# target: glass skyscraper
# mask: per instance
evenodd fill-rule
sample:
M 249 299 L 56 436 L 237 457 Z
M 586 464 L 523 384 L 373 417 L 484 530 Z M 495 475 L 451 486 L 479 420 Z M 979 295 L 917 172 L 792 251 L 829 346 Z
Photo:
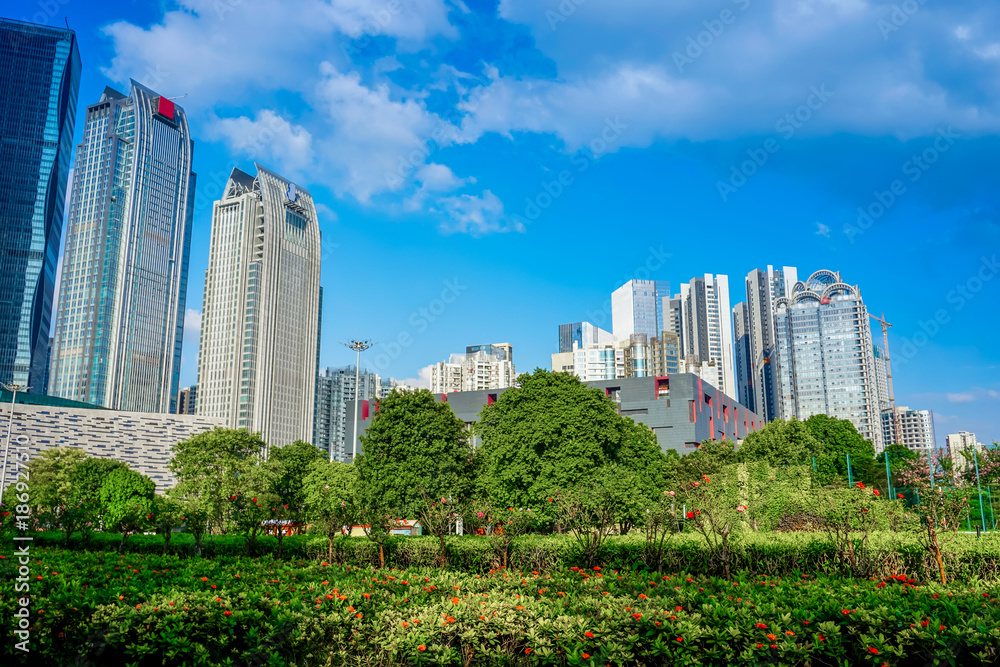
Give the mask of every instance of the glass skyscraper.
M 70 168 L 81 64 L 74 31 L 4 19 L 0 20 L 0 208 L 0 382 L 31 386 L 34 393 L 45 393 L 55 276 L 62 231 L 65 194 Z
M 868 314 L 858 288 L 844 283 L 838 273 L 823 270 L 812 274 L 806 282 L 796 282 L 790 295 L 775 300 L 775 333 L 777 353 L 771 363 L 777 367 L 779 417 L 785 419 L 794 417 L 801 420 L 819 414 L 850 420 L 864 438 L 871 440 L 877 451 L 882 451 L 883 443 L 879 391 Z
M 128 411 L 176 412 L 191 230 L 196 177 L 192 171 L 193 146 L 185 112 L 171 100 L 132 80 L 129 96 L 106 87 L 98 103 L 87 108 L 83 138 L 77 149 L 50 373 L 50 392 L 56 396 Z

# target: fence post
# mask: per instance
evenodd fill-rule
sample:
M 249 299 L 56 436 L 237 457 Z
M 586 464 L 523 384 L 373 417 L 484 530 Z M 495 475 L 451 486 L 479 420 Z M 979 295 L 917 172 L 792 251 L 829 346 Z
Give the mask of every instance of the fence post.
M 981 522 L 984 532 L 986 529 L 985 514 L 983 506 L 982 489 L 980 482 L 977 451 L 975 445 L 973 448 L 976 477 L 979 499 L 981 518 Z
M 845 454 L 846 458 L 847 466 L 848 477 L 849 487 L 854 487 L 852 470 L 851 466 L 849 453 Z
M 883 452 L 885 456 L 886 477 L 887 481 L 887 488 L 888 486 L 887 494 L 890 499 L 893 497 L 893 491 L 891 483 L 890 469 L 889 458 L 887 452 Z
M 812 458 L 812 466 L 813 470 L 812 485 L 815 486 L 815 477 L 817 473 L 817 469 L 816 458 L 814 455 Z

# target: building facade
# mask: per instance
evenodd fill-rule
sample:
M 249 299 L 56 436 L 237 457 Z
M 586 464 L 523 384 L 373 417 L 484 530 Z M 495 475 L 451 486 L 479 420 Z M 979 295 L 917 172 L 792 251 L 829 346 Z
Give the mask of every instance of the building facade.
M 892 444 L 899 444 L 924 455 L 928 455 L 936 447 L 933 414 L 932 410 L 914 410 L 904 406 L 897 406 L 897 413 L 899 417 L 902 441 L 897 443 L 894 432 L 893 415 L 890 408 L 886 408 L 881 412 L 883 441 L 886 447 Z
M 647 373 L 651 376 L 662 376 L 676 374 L 682 372 L 682 362 L 680 336 L 676 333 L 671 331 L 662 331 L 659 336 L 651 339 L 648 344 L 648 360 L 649 368 Z
M 947 435 L 946 440 L 948 454 L 952 459 L 955 473 L 961 474 L 975 469 L 977 459 L 981 457 L 985 451 L 985 444 L 979 443 L 975 433 L 961 431 L 957 433 Z
M 388 393 L 384 389 L 382 379 L 379 375 L 364 370 L 357 374 L 357 386 L 355 382 L 356 368 L 352 366 L 336 368 L 327 368 L 320 371 L 316 381 L 313 435 L 311 443 L 328 454 L 329 461 L 346 462 L 350 460 L 350 452 L 345 451 L 347 414 L 348 401 L 355 405 L 354 400 L 359 396 L 363 399 L 372 400 L 383 397 Z M 390 393 L 393 387 L 389 384 Z
M 83 139 L 77 149 L 53 345 L 50 392 L 56 396 L 127 411 L 176 412 L 187 283 L 188 263 L 196 177 L 191 169 L 193 146 L 185 113 L 179 105 L 132 80 L 129 96 L 107 87 L 98 103 L 87 108 Z
M 664 316 L 664 307 L 663 300 L 670 298 L 670 285 L 668 281 L 641 280 L 630 280 L 612 293 L 612 312 L 613 334 L 621 341 L 633 334 L 644 334 L 649 338 L 657 336 L 663 330 Z
M 154 480 L 158 493 L 174 487 L 176 480 L 168 469 L 174 446 L 179 442 L 222 425 L 221 420 L 202 416 L 112 410 L 52 397 L 18 394 L 11 434 L 11 446 L 26 446 L 30 459 L 45 451 L 60 447 L 74 447 L 84 450 L 88 455 L 120 461 Z M 0 401 L 9 408 L 10 394 L 2 391 Z M 7 470 L 9 482 L 14 471 L 12 459 Z
M 16 384 L 42 394 L 48 391 L 46 376 L 57 263 L 62 235 L 65 197 L 72 156 L 81 63 L 74 31 L 0 18 L 0 140 L 0 280 L 0 383 Z
M 702 277 L 694 278 L 682 286 L 679 297 L 682 314 L 682 340 L 684 357 L 695 356 L 698 362 L 713 362 L 720 367 L 720 383 L 717 388 L 734 397 L 739 395 L 736 379 L 733 357 L 733 329 L 727 276 L 706 274 Z
M 178 400 L 177 414 L 197 414 L 197 384 L 180 390 Z
M 620 414 L 648 427 L 654 432 L 663 452 L 672 449 L 682 454 L 698 449 L 703 441 L 729 439 L 739 443 L 748 433 L 763 428 L 764 421 L 745 407 L 694 375 L 680 374 L 675 376 L 601 380 L 586 383 L 601 391 L 615 402 Z M 459 418 L 469 425 L 477 421 L 483 408 L 495 402 L 506 389 L 436 394 L 437 399 L 448 404 Z M 377 412 L 377 405 L 365 400 L 356 414 L 360 414 L 358 452 L 364 450 L 359 439 Z M 349 404 L 347 430 L 353 431 L 354 406 Z
M 736 380 L 738 398 L 743 405 L 756 405 L 756 399 L 754 381 L 754 366 L 751 360 L 751 344 L 749 330 L 749 312 L 746 302 L 740 302 L 733 307 L 734 357 L 734 369 Z
M 746 276 L 746 293 L 745 312 L 733 312 L 734 327 L 740 322 L 738 327 L 745 338 L 743 344 L 746 349 L 746 356 L 738 373 L 745 375 L 745 379 L 738 383 L 747 386 L 752 407 L 769 421 L 777 418 L 777 386 L 774 380 L 772 361 L 775 355 L 774 349 L 776 344 L 774 322 L 776 299 L 790 296 L 797 281 L 797 268 L 787 266 L 777 269 L 769 265 L 764 269 L 755 269 Z M 736 335 L 737 353 L 740 353 L 740 335 Z
M 467 346 L 465 354 L 452 354 L 447 362 L 440 362 L 431 367 L 431 391 L 435 393 L 449 393 L 459 391 L 471 391 L 502 388 L 512 386 L 516 378 L 516 370 L 512 359 L 513 347 L 508 343 Z
M 775 304 L 776 350 L 775 362 L 779 392 L 778 417 L 804 420 L 816 413 L 851 421 L 863 437 L 872 441 L 877 453 L 884 449 L 879 394 L 868 313 L 858 287 L 845 284 L 838 273 L 822 270 L 811 275 L 806 282 L 797 281 L 790 296 L 777 299 Z
M 321 296 L 320 278 L 321 240 L 316 210 L 310 193 L 258 164 L 256 177 L 234 168 L 222 199 L 214 203 L 209 263 L 206 273 L 198 373 L 198 414 L 221 419 L 229 427 L 259 432 L 270 446 L 282 446 L 298 440 L 309 442 L 313 439 Z
M 559 325 L 559 353 L 573 352 L 574 347 L 586 348 L 591 345 L 602 345 L 615 342 L 619 339 L 614 335 L 588 322 L 584 321 Z

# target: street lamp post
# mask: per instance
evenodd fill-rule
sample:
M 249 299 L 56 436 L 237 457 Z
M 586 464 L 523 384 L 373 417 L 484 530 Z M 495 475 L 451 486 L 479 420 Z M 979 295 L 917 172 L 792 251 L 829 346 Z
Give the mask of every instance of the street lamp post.
M 17 391 L 27 392 L 31 387 L 23 387 L 15 383 L 13 384 L 0 384 L 6 390 L 12 392 L 11 410 L 8 425 L 8 429 L 4 453 L 2 473 L 0 471 L 0 498 L 5 488 L 6 472 L 11 441 L 16 395 Z
M 355 386 L 355 407 L 354 424 L 352 446 L 352 463 L 354 463 L 357 453 L 357 440 L 358 418 L 359 405 L 361 400 L 359 390 L 360 360 L 360 353 L 372 347 L 375 343 L 367 340 L 352 340 L 343 344 L 347 347 L 356 351 L 357 355 L 356 365 Z M 332 463 L 332 447 L 330 454 Z

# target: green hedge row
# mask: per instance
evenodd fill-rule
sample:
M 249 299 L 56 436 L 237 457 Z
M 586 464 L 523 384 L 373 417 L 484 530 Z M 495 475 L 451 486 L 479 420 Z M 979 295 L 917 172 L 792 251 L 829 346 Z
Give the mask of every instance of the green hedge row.
M 817 534 L 751 533 L 734 544 L 731 555 L 733 570 L 771 576 L 801 572 L 839 574 L 846 573 L 829 541 Z M 950 579 L 1000 580 L 1000 534 L 990 534 L 978 539 L 973 535 L 961 535 L 947 547 L 944 557 Z M 871 538 L 875 577 L 905 573 L 925 579 L 935 578 L 936 565 L 913 537 L 880 532 Z M 358 566 L 379 564 L 377 545 L 364 538 L 336 539 L 331 560 L 326 537 L 304 535 L 284 538 L 281 551 L 282 558 L 319 560 Z M 515 540 L 507 565 L 524 570 L 544 570 L 581 564 L 582 558 L 576 540 L 566 535 L 528 535 Z M 502 564 L 489 538 L 451 536 L 445 541 L 450 569 L 482 574 Z M 438 542 L 432 537 L 394 537 L 387 539 L 385 550 L 387 566 L 401 568 L 436 566 L 440 554 Z M 662 570 L 715 574 L 703 542 L 695 535 L 678 535 L 671 539 Z M 643 569 L 645 545 L 642 535 L 609 538 L 595 561 L 602 566 L 628 570 Z M 247 555 L 242 536 L 206 536 L 202 546 L 202 557 L 209 558 Z M 87 538 L 72 537 L 69 548 L 77 550 L 116 551 L 121 538 L 113 534 L 95 533 Z M 125 545 L 126 553 L 155 554 L 164 553 L 163 539 L 157 536 L 135 535 Z M 181 557 L 195 557 L 194 539 L 188 534 L 177 534 L 172 537 L 165 552 Z M 35 543 L 40 546 L 62 547 L 65 541 L 62 532 L 37 533 Z M 251 555 L 278 555 L 277 539 L 269 537 L 260 539 Z

